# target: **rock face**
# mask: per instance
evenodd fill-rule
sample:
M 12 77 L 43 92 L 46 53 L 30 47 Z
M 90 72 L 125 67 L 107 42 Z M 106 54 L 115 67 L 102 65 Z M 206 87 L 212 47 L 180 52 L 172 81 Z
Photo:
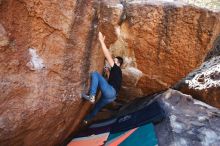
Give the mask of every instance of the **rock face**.
M 0 48 L 1 48 L 8 45 L 8 41 L 9 43 L 8 38 L 6 32 L 3 26 L 0 24 Z
M 83 90 L 88 88 L 87 81 L 89 78 L 89 73 L 94 70 L 101 71 L 104 63 L 104 58 L 97 42 L 97 33 L 100 29 L 106 36 L 106 42 L 114 55 L 119 55 L 124 57 L 125 63 L 123 71 L 124 79 L 122 91 L 120 95 L 131 101 L 131 97 L 139 96 L 143 94 L 149 94 L 166 89 L 186 75 L 201 63 L 210 49 L 220 30 L 219 25 L 219 13 L 215 13 L 210 11 L 181 4 L 173 3 L 139 3 L 138 1 L 120 2 L 115 0 L 109 1 L 82 0 L 78 1 L 67 0 L 61 2 L 57 0 L 53 1 L 45 0 L 32 1 L 22 0 L 17 1 L 11 0 L 4 0 L 0 2 L 0 102 L 0 145 L 59 145 L 71 132 L 76 130 L 80 122 L 91 106 L 81 100 L 80 95 Z
M 220 141 L 220 110 L 210 106 L 204 103 L 194 99 L 190 96 L 171 89 L 159 95 L 156 98 L 161 104 L 165 110 L 167 117 L 164 121 L 156 125 L 156 131 L 159 142 L 159 145 L 168 145 L 172 146 L 176 145 L 181 146 L 189 145 L 206 146 L 211 146 L 209 145 L 215 146 L 219 145 Z
M 146 2 L 142 1 L 142 2 L 133 0 L 133 1 L 124 2 L 120 5 L 117 3 L 108 4 L 102 16 L 100 28 L 106 36 L 106 40 L 114 56 L 120 55 L 124 56 L 125 62 L 123 73 L 124 75 L 124 82 L 121 94 L 121 97 L 126 97 L 129 101 L 132 97 L 150 94 L 163 90 L 164 90 L 173 85 L 202 63 L 208 52 L 212 47 L 214 41 L 220 33 L 220 23 L 219 19 L 220 14 L 186 5 L 176 2 L 172 3 Z M 111 39 L 117 36 L 117 40 Z
M 1 103 L 0 108 L 0 145 L 55 145 L 59 145 L 77 126 L 91 105 L 83 102 L 80 97 L 82 91 L 89 77 L 89 71 L 102 69 L 104 62 L 104 57 L 100 51 L 96 40 L 97 32 L 97 11 L 95 2 L 86 0 L 78 1 L 67 0 L 62 2 L 58 1 L 43 0 L 37 1 L 28 1 L 24 0 L 20 1 L 9 0 L 1 2 L 0 9 L 0 99 Z
M 157 100 L 165 111 L 166 117 L 162 122 L 155 124 L 155 129 L 158 139 L 159 145 L 164 146 L 186 146 L 190 145 L 203 146 L 218 146 L 220 142 L 220 110 L 216 108 L 210 106 L 202 102 L 192 98 L 192 96 L 184 94 L 176 90 L 170 89 L 162 93 L 136 99 L 128 104 L 124 106 L 118 112 L 119 115 L 123 115 L 128 114 L 144 107 L 154 101 Z M 148 100 L 151 98 L 153 100 Z
M 177 89 L 184 93 L 192 95 L 194 97 L 216 107 L 220 108 L 220 55 L 219 57 L 220 49 L 220 36 L 215 42 L 215 44 L 213 48 L 208 55 L 206 59 L 207 59 L 200 67 L 192 72 L 185 78 L 178 83 L 175 87 L 175 89 Z

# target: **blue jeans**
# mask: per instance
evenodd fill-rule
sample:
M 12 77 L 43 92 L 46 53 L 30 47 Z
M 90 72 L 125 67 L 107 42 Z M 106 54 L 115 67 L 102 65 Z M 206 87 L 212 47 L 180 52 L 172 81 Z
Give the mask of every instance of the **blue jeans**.
M 106 79 L 97 72 L 93 72 L 91 75 L 91 80 L 90 91 L 90 95 L 95 96 L 98 88 L 100 89 L 102 94 L 100 100 L 98 101 L 90 114 L 86 116 L 85 120 L 91 120 L 100 110 L 103 107 L 109 103 L 113 102 L 116 98 L 116 92 L 114 88 L 106 81 Z

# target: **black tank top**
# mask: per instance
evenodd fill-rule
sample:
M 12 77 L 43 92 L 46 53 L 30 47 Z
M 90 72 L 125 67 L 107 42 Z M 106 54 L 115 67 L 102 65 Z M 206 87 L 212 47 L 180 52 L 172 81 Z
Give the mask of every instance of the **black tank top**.
M 121 87 L 122 77 L 122 72 L 120 67 L 115 64 L 114 65 L 111 69 L 109 78 L 108 83 L 113 86 L 113 87 L 116 91 L 116 93 L 118 93 Z

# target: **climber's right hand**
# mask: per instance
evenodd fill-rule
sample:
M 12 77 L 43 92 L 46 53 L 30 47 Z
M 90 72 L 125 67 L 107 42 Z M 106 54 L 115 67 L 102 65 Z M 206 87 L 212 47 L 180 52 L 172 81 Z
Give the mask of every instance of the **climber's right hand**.
M 103 35 L 100 31 L 99 34 L 99 41 L 102 43 L 104 43 L 105 39 L 105 35 L 104 37 Z

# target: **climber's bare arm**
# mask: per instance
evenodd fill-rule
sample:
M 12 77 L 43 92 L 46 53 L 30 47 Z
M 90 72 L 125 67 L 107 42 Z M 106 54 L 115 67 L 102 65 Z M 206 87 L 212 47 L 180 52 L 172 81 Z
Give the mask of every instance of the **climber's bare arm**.
M 102 34 L 103 33 L 99 32 L 99 40 L 101 44 L 102 49 L 105 57 L 109 63 L 112 68 L 114 65 L 114 61 L 111 55 L 104 42 L 105 38 Z

